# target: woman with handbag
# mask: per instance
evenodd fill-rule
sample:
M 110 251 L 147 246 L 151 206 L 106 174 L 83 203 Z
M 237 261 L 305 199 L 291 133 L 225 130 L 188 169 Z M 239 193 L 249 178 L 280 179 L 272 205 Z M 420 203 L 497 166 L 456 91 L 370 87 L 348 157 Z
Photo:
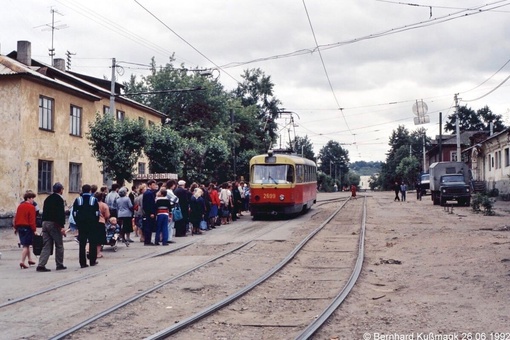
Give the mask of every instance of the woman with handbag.
M 32 191 L 27 191 L 24 195 L 24 201 L 18 206 L 16 214 L 14 218 L 13 225 L 15 232 L 19 237 L 20 243 L 23 248 L 21 257 L 21 261 L 19 264 L 21 269 L 25 269 L 29 267 L 24 263 L 28 256 L 28 265 L 36 265 L 32 260 L 30 252 L 30 246 L 33 242 L 33 237 L 36 231 L 36 209 L 33 203 L 36 196 Z

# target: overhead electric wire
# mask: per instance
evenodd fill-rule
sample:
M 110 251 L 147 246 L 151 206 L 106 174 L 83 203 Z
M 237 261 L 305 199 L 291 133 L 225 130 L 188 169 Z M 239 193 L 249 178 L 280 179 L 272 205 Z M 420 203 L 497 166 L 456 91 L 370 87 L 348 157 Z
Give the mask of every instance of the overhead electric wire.
M 221 69 L 223 72 L 237 83 L 241 83 L 241 82 L 227 72 L 220 66 L 218 65 L 209 58 L 203 53 L 176 32 L 153 13 L 141 4 L 136 0 L 133 1 L 140 6 L 143 9 L 150 15 L 159 22 L 170 31 L 185 43 L 200 55 L 212 64 L 219 69 Z
M 79 3 L 68 0 L 55 0 L 59 3 L 64 6 L 93 21 L 109 30 L 118 34 L 136 43 L 146 47 L 160 54 L 167 56 L 172 56 L 174 53 L 163 48 L 159 45 L 151 42 L 145 37 L 143 37 L 127 29 L 121 25 L 114 22 L 111 19 L 104 16 Z M 83 58 L 75 58 L 79 60 Z M 68 1 L 68 4 L 64 3 Z
M 347 128 L 350 130 L 349 125 L 347 121 L 340 105 L 337 97 L 334 90 L 323 58 L 319 46 L 317 39 L 311 20 L 309 13 L 306 6 L 305 0 L 302 0 L 303 5 L 305 10 L 310 27 L 317 49 L 321 62 L 322 66 L 328 82 L 330 89 L 332 93 L 337 106 L 341 113 Z
M 431 26 L 449 21 L 487 12 L 502 7 L 509 5 L 508 0 L 502 0 L 480 6 L 470 10 L 462 10 L 455 13 L 428 20 L 394 28 L 384 31 L 348 40 L 330 44 L 322 45 L 312 48 L 306 48 L 287 53 L 253 59 L 249 61 L 239 62 L 232 62 L 221 66 L 225 68 L 237 67 L 252 63 L 298 56 L 306 54 L 311 54 L 317 51 L 317 49 L 326 50 L 371 39 L 379 38 L 387 35 L 391 35 L 410 30 Z M 485 9 L 482 8 L 501 3 L 502 2 L 506 2 L 508 3 Z M 473 12 L 471 13 L 464 13 L 466 12 Z
M 463 10 L 461 9 L 468 10 L 472 10 L 474 9 L 462 7 L 439 6 L 435 5 L 426 5 L 413 3 L 405 2 L 401 2 L 386 0 L 376 0 L 374 1 L 402 5 L 417 7 L 434 8 L 440 9 L 444 9 Z M 501 11 L 504 12 L 508 12 L 506 11 Z
M 500 87 L 509 79 L 510 79 L 510 75 L 507 77 L 499 84 L 494 88 L 488 92 L 481 96 L 477 98 L 468 100 L 460 99 L 463 102 L 471 102 L 476 101 L 485 97 L 492 93 Z

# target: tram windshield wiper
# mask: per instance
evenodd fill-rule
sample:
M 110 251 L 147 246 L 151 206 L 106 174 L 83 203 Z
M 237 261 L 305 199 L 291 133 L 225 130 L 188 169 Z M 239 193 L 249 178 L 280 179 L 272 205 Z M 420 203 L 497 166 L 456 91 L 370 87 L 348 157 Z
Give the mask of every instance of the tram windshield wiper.
M 272 178 L 269 174 L 268 179 L 272 180 L 275 184 L 279 184 L 278 183 L 274 178 Z

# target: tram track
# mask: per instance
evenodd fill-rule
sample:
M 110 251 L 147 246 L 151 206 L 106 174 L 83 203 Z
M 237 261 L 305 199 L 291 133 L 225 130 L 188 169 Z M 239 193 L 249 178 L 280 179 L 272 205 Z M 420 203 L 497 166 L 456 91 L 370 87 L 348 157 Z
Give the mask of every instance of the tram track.
M 104 333 L 105 328 L 111 328 L 114 339 L 125 333 L 138 337 L 142 337 L 159 333 L 158 329 L 142 327 L 131 331 L 124 326 L 118 320 L 130 315 L 138 315 L 129 308 L 144 309 L 144 301 L 149 305 L 159 304 L 158 295 L 168 295 L 185 290 L 189 290 L 192 296 L 198 293 L 191 287 L 185 287 L 187 282 L 200 282 L 199 277 L 211 277 L 211 271 L 224 273 L 224 266 L 234 266 L 232 273 L 225 275 L 228 283 L 228 276 L 236 277 L 236 281 L 243 282 L 235 275 L 240 273 L 248 279 L 252 279 L 261 273 L 253 273 L 249 278 L 250 267 L 257 267 L 252 263 L 243 259 L 243 266 L 239 266 L 239 259 L 253 258 L 254 254 L 267 252 L 276 245 L 283 250 L 292 250 L 284 242 L 272 237 L 267 238 L 267 233 L 271 233 L 289 223 L 293 223 L 297 220 L 278 222 L 278 226 L 252 235 L 250 239 L 245 242 L 234 242 L 213 247 L 217 254 L 219 249 L 224 250 L 220 255 L 211 256 L 206 247 L 199 241 L 207 239 L 198 237 L 189 242 L 169 251 L 147 254 L 131 262 L 145 263 L 164 259 L 168 260 L 180 256 L 186 256 L 186 254 L 201 255 L 205 261 L 197 261 L 195 266 L 183 265 L 181 271 L 175 270 L 165 278 L 161 276 L 146 276 L 147 280 L 154 283 L 140 289 L 136 289 L 139 284 L 128 282 L 127 287 L 131 291 L 124 300 L 104 303 L 109 308 L 91 308 L 86 318 L 70 327 L 68 322 L 65 329 L 52 337 L 52 339 L 60 339 L 64 338 L 83 339 L 102 337 L 109 333 Z M 4 303 L 0 307 L 0 312 L 7 310 L 11 307 L 19 309 L 19 305 L 23 306 L 21 310 L 25 309 L 24 303 L 34 299 L 33 303 L 43 303 L 48 300 L 53 301 L 56 297 L 47 296 L 53 291 L 58 291 L 60 287 L 71 286 L 77 282 L 93 285 L 88 282 L 108 272 L 111 277 L 124 279 L 130 275 L 118 273 L 118 269 L 109 268 L 96 273 L 82 276 L 77 278 Z M 227 289 L 222 287 L 216 297 L 208 291 L 206 295 L 210 295 L 217 301 L 240 289 L 239 283 Z M 278 259 L 269 256 L 264 264 L 268 268 L 273 267 Z M 184 325 L 186 318 L 182 316 L 172 319 L 174 323 Z M 203 298 L 204 302 L 199 308 L 206 309 L 207 305 L 214 305 L 209 301 Z M 187 303 L 192 303 L 193 298 L 187 296 Z M 180 280 L 184 282 L 184 286 L 175 284 Z M 218 282 L 212 285 L 219 288 L 222 285 Z M 133 320 L 137 320 L 140 316 L 133 316 Z M 246 229 L 255 228 L 251 224 Z M 137 290 L 136 295 L 132 293 L 133 289 Z M 38 302 L 38 295 L 42 300 Z M 148 268 L 148 273 L 153 269 Z M 63 329 L 60 325 L 57 329 Z M 42 336 L 46 338 L 51 336 Z
M 125 329 L 125 326 L 122 331 L 149 339 L 163 339 L 169 336 L 180 338 L 212 338 L 211 334 L 203 335 L 199 330 L 198 334 L 193 333 L 194 328 L 200 330 L 206 328 L 210 330 L 213 325 L 224 325 L 220 322 L 215 322 L 209 323 L 205 326 L 200 326 L 205 318 L 216 313 L 223 313 L 224 307 L 228 306 L 245 295 L 249 295 L 267 280 L 280 273 L 312 239 L 316 238 L 326 226 L 330 225 L 335 216 L 341 211 L 348 202 L 346 199 L 341 206 L 318 227 L 301 240 L 301 242 L 293 249 L 279 262 L 266 272 L 241 288 L 231 293 L 222 290 L 220 296 L 223 294 L 229 294 L 226 298 L 218 301 L 218 296 L 209 291 L 206 293 L 208 297 L 203 297 L 202 309 L 196 313 L 184 319 L 175 320 L 171 323 L 172 325 L 151 335 L 144 334 L 135 330 Z M 149 309 L 145 305 L 154 305 L 154 301 L 158 300 L 157 295 L 165 296 L 173 293 L 159 289 L 167 284 L 166 283 L 151 291 L 158 289 L 155 297 L 149 298 L 145 301 L 138 301 L 136 306 L 127 307 L 132 311 L 124 311 L 117 314 L 113 309 L 112 314 L 101 320 L 101 324 L 106 325 L 115 325 L 121 323 L 123 318 L 127 315 L 132 316 L 135 320 L 143 316 L 143 310 Z M 352 255 L 356 252 L 356 246 L 352 249 L 348 251 L 336 249 L 320 251 L 328 257 L 328 253 L 333 252 L 334 254 L 343 253 L 343 257 L 339 262 L 346 261 L 350 263 L 332 264 L 329 266 L 324 266 L 321 270 L 329 272 L 336 266 L 339 271 L 350 273 L 343 279 L 340 280 L 332 279 L 339 282 L 348 281 L 348 278 L 354 276 L 349 272 L 352 266 L 351 262 L 355 261 Z M 109 334 L 109 332 L 105 333 L 105 327 L 100 325 L 90 325 L 87 322 L 87 328 L 85 324 L 70 333 L 63 333 L 51 339 L 61 339 L 74 332 L 73 338 L 83 339 L 94 338 L 100 334 L 104 336 Z M 260 240 L 257 241 L 253 240 L 237 248 L 234 252 L 245 252 L 245 254 L 239 255 L 243 258 L 253 258 L 255 254 L 260 253 L 261 249 L 253 243 L 260 243 Z M 257 328 L 258 330 L 275 328 L 274 324 L 263 325 L 265 323 L 254 325 L 251 321 L 241 326 L 249 334 L 253 335 L 253 327 Z M 204 267 L 216 263 L 216 261 L 211 261 L 203 266 L 197 266 L 195 273 L 202 271 L 203 277 L 207 278 L 212 276 Z M 362 232 L 357 227 L 357 223 L 347 222 L 348 225 L 356 226 L 353 230 L 337 230 L 336 233 L 358 234 Z M 307 301 L 308 303 L 313 300 L 304 292 L 301 297 L 296 298 L 288 297 L 282 301 Z M 315 297 L 315 301 L 323 305 L 324 300 L 328 300 L 332 297 L 330 295 L 326 297 Z M 189 275 L 186 279 L 194 282 L 204 282 L 199 277 Z M 300 266 L 317 271 L 317 263 L 311 263 L 307 266 Z M 174 294 L 182 290 L 182 286 L 177 286 L 173 288 L 166 287 L 166 289 L 173 289 Z M 223 269 L 221 274 L 231 277 L 235 276 L 233 272 L 229 274 L 229 272 Z M 154 320 L 153 324 L 159 325 L 166 321 L 164 317 L 162 320 Z M 194 298 L 186 295 L 181 298 L 186 301 L 192 300 Z M 234 307 L 233 312 L 238 318 L 238 311 L 244 308 L 237 309 Z M 331 238 L 331 234 L 319 237 L 323 239 Z M 243 265 L 249 268 L 250 264 L 244 259 Z M 110 337 L 119 331 L 114 327 Z M 359 214 L 350 212 L 355 220 Z M 303 319 L 301 323 L 297 325 L 297 329 L 302 328 Z M 287 325 L 283 324 L 283 328 L 291 327 L 291 324 Z M 136 314 L 135 310 L 139 311 L 142 310 L 142 314 Z M 353 239 L 352 235 L 345 235 L 345 237 Z M 200 304 L 193 300 L 194 305 L 200 306 Z M 280 323 L 276 328 L 280 330 L 282 326 Z M 234 271 L 242 270 L 242 268 L 234 268 Z M 322 240 L 315 240 L 314 242 L 325 242 Z M 146 331 L 155 327 L 149 328 L 142 328 Z M 237 334 L 243 334 L 243 331 L 237 331 Z M 225 287 L 225 284 L 219 284 L 219 286 Z M 176 280 L 183 277 L 184 275 L 174 279 Z M 317 254 L 313 254 L 312 257 L 317 257 Z M 346 288 L 342 289 L 345 295 Z M 82 328 L 77 334 L 75 331 Z M 349 260 L 344 260 L 346 255 Z M 232 256 L 233 253 L 224 256 Z M 237 277 L 234 281 L 239 282 Z M 282 293 L 275 293 L 279 296 Z M 100 317 L 94 319 L 97 320 L 102 318 Z M 173 303 L 170 307 L 174 308 Z M 124 307 L 130 303 L 121 306 Z M 230 328 L 228 332 L 233 331 Z M 262 339 L 265 336 L 261 334 Z M 217 337 L 218 333 L 213 336 Z M 216 270 L 212 267 L 212 271 Z M 348 243 L 353 243 L 352 240 Z M 225 262 L 230 262 L 224 259 Z
M 322 250 L 314 252 L 312 256 L 302 255 L 303 250 L 317 249 L 317 245 L 331 237 L 331 231 L 326 228 L 334 218 L 346 205 L 347 201 L 316 229 L 312 232 L 284 259 L 264 275 L 234 294 L 179 323 L 147 337 L 146 339 L 164 339 L 171 335 L 173 339 L 246 338 L 289 338 L 290 334 L 296 333 L 296 339 L 307 339 L 317 331 L 350 292 L 361 270 L 363 258 L 366 199 L 363 200 L 362 212 L 342 225 L 346 226 L 360 216 L 360 222 L 343 232 L 350 232 L 353 240 L 346 241 L 354 246 L 349 250 L 335 248 L 331 242 Z M 331 293 L 332 281 L 336 283 L 335 293 Z M 335 260 L 331 261 L 331 254 L 335 254 Z M 338 276 L 331 276 L 332 271 Z M 308 244 L 316 242 L 316 246 Z

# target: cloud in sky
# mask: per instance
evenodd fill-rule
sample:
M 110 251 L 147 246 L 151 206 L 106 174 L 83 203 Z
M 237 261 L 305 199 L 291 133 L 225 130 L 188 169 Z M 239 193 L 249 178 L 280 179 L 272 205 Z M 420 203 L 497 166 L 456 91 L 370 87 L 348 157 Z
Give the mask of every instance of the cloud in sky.
M 431 124 L 422 125 L 430 138 L 439 133 L 438 113 L 443 111 L 443 121 L 454 112 L 454 94 L 459 92 L 460 103 L 476 110 L 486 105 L 508 122 L 508 84 L 504 84 L 492 93 L 484 97 L 507 78 L 510 69 L 508 65 L 497 72 L 510 58 L 510 41 L 505 37 L 510 30 L 510 1 L 451 0 L 447 2 L 417 0 L 411 3 L 381 0 L 278 0 L 209 1 L 117 0 L 108 1 L 48 0 L 3 1 L 3 17 L 0 23 L 0 53 L 6 54 L 15 49 L 17 40 L 31 40 L 33 58 L 49 63 L 48 49 L 51 45 L 51 32 L 45 24 L 51 24 L 50 8 L 58 10 L 55 26 L 68 25 L 55 31 L 54 45 L 57 57 L 63 58 L 67 50 L 77 54 L 72 58 L 72 71 L 110 78 L 111 58 L 147 65 L 153 56 L 158 64 L 164 64 L 174 52 L 177 64 L 184 63 L 186 67 L 208 67 L 231 65 L 221 69 L 219 81 L 228 89 L 232 89 L 246 68 L 260 68 L 273 80 L 275 95 L 282 101 L 284 109 L 298 113 L 296 134 L 311 138 L 317 153 L 330 139 L 339 142 L 348 150 L 351 160 L 384 161 L 388 150 L 388 138 L 399 125 L 405 125 L 411 132 L 417 128 L 413 123 L 412 104 L 422 98 L 428 105 Z M 131 74 L 144 75 L 148 71 L 126 63 L 121 81 L 126 81 Z M 316 42 L 321 48 L 321 54 L 317 53 Z

